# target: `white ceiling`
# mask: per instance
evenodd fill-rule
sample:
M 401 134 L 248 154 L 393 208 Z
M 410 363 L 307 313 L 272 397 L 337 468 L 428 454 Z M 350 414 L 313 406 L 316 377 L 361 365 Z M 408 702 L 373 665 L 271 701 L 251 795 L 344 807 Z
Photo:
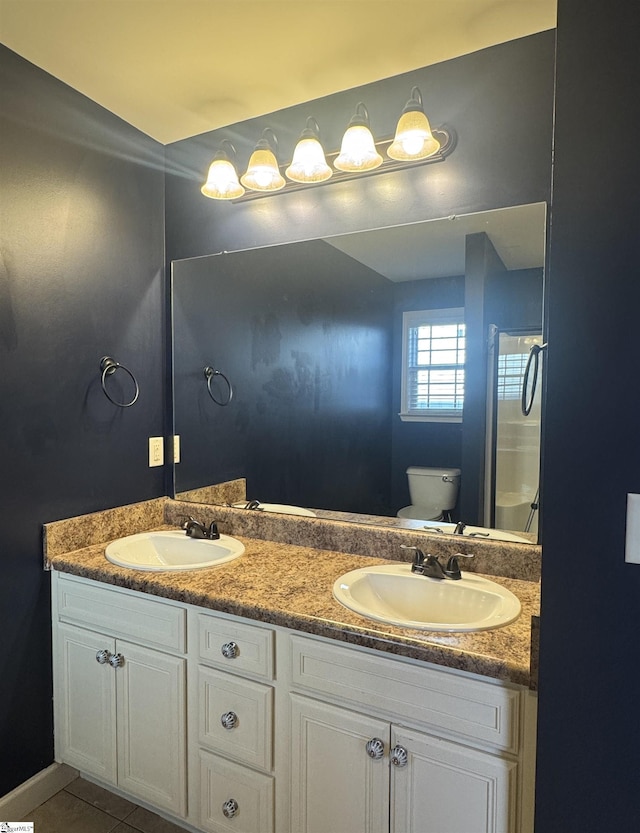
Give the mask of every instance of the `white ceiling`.
M 512 270 L 543 267 L 545 254 L 546 203 L 532 204 L 397 226 L 325 238 L 328 243 L 394 282 L 461 275 L 465 274 L 465 237 L 470 234 L 482 232 L 486 233 L 507 269 Z
M 556 0 L 288 0 L 15 0 L 0 0 L 0 42 L 161 142 L 167 143 L 484 48 L 495 44 L 556 27 Z

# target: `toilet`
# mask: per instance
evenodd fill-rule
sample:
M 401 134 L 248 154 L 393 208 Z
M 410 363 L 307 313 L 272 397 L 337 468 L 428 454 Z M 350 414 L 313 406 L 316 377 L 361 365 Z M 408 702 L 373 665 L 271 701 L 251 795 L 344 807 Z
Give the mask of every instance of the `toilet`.
M 412 503 L 396 512 L 399 518 L 419 520 L 440 520 L 455 507 L 458 495 L 461 471 L 456 468 L 434 468 L 414 466 L 410 466 L 406 471 L 408 479 L 410 495 Z

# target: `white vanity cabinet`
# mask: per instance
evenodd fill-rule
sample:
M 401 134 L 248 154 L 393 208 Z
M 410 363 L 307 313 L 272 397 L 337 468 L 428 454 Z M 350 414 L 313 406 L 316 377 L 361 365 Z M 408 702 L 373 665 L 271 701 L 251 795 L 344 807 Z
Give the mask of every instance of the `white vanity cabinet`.
M 275 780 L 274 775 L 274 632 L 272 628 L 191 609 L 189 621 L 189 656 L 193 658 L 189 680 L 192 713 L 197 715 L 190 736 L 192 785 L 191 803 L 195 811 L 194 822 L 198 828 L 211 833 L 230 831 L 237 833 L 274 833 Z
M 535 696 L 522 687 L 225 614 L 56 572 L 53 577 L 54 698 L 56 759 L 202 833 L 532 833 Z
M 513 833 L 530 829 L 530 819 L 525 818 L 526 780 L 531 774 L 522 749 L 525 691 L 480 679 L 293 635 L 290 639 L 291 677 L 291 829 L 297 833 L 447 833 Z
M 185 610 L 165 602 L 59 573 L 53 573 L 54 626 L 53 630 L 55 735 L 57 759 L 178 817 L 186 814 L 186 703 Z

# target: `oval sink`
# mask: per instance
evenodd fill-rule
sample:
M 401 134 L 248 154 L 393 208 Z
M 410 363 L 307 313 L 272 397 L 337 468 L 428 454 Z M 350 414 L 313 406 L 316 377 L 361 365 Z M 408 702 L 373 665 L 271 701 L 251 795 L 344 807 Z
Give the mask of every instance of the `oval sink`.
M 531 544 L 533 540 L 504 530 L 473 526 L 466 526 L 461 535 L 476 538 L 479 540 L 497 540 L 507 542 Z M 453 534 L 457 524 L 435 521 L 424 521 L 423 528 L 429 531 L 447 534 Z
M 472 573 L 464 573 L 461 580 L 433 579 L 412 573 L 410 564 L 401 563 L 367 567 L 346 573 L 334 582 L 333 593 L 337 601 L 354 612 L 371 619 L 413 629 L 455 632 L 488 630 L 510 624 L 520 615 L 521 607 L 519 599 L 503 586 Z
M 190 538 L 184 532 L 174 531 L 156 531 L 136 534 L 119 539 L 107 545 L 105 552 L 106 558 L 115 565 L 141 570 L 157 571 L 170 570 L 190 570 L 215 566 L 235 559 L 242 555 L 245 549 L 241 542 L 227 535 L 222 535 L 216 540 Z
M 311 517 L 317 517 L 316 513 L 312 510 L 306 508 L 293 505 L 273 503 L 265 503 L 259 502 L 259 505 L 251 511 L 261 511 L 292 515 Z M 243 501 L 232 504 L 233 508 L 247 508 L 247 502 Z

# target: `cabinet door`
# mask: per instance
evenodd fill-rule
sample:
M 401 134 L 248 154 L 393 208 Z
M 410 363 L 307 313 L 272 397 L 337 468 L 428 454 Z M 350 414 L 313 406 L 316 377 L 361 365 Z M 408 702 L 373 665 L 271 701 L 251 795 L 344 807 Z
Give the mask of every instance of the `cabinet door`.
M 98 652 L 103 651 L 110 655 L 114 650 L 114 641 L 97 633 L 68 625 L 57 625 L 54 677 L 54 699 L 56 714 L 56 756 L 59 760 L 109 783 L 116 783 L 116 742 L 115 731 L 116 707 L 114 670 L 108 663 L 106 654 L 99 657 L 103 662 L 98 661 Z
M 291 830 L 300 833 L 382 833 L 388 831 L 389 795 L 389 761 L 388 756 L 389 724 L 385 721 L 295 695 L 291 695 L 292 791 Z M 370 757 L 367 751 L 367 742 L 375 737 L 383 741 L 383 755 L 377 758 Z
M 397 747 L 406 750 L 406 764 L 402 755 L 397 766 L 391 753 L 391 833 L 515 833 L 515 808 L 516 764 L 496 756 L 411 730 L 392 727 L 392 750 Z
M 186 660 L 119 640 L 115 647 L 123 658 L 121 667 L 116 669 L 118 714 L 117 725 L 118 759 L 118 783 L 120 787 L 158 807 L 165 808 L 177 815 L 184 816 L 186 809 L 186 776 L 185 753 L 186 731 L 185 678 Z

